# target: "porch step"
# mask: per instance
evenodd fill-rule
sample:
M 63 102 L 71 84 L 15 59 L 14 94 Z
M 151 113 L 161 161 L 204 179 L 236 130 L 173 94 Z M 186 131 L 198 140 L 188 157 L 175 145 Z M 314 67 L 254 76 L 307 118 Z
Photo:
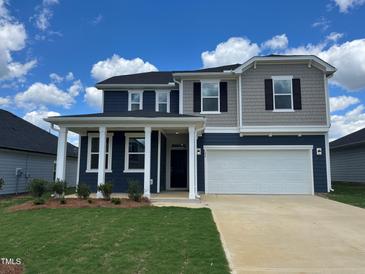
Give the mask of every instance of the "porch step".
M 196 204 L 197 203 L 201 203 L 201 201 L 200 199 L 196 199 L 180 198 L 169 198 L 165 197 L 163 198 L 152 198 L 150 199 L 152 203 L 192 203 Z

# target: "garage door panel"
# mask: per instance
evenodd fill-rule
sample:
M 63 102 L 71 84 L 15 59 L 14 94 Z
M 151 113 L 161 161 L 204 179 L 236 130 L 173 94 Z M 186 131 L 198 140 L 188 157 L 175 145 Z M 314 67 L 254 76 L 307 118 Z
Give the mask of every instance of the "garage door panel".
M 312 188 L 311 167 L 309 150 L 208 150 L 206 154 L 206 193 L 259 194 L 308 194 L 312 193 Z

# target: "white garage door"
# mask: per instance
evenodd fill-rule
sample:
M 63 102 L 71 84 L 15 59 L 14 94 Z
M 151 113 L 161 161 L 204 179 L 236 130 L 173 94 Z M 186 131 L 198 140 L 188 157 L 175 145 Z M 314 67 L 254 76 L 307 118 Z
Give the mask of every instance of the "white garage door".
M 311 146 L 299 146 L 295 147 L 275 146 L 268 146 L 264 149 L 250 146 L 228 147 L 222 147 L 206 146 L 205 188 L 206 193 L 235 194 L 312 194 L 313 190 Z

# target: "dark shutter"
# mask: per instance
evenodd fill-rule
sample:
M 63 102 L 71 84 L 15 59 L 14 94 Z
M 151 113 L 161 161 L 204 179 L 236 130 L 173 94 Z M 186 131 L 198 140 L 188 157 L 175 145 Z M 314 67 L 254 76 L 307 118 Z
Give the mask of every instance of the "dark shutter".
M 265 109 L 268 110 L 273 110 L 273 84 L 272 79 L 265 79 Z
M 220 111 L 223 112 L 227 112 L 228 110 L 228 106 L 227 89 L 227 82 L 220 82 Z
M 300 110 L 302 109 L 301 96 L 301 88 L 300 79 L 292 79 L 293 93 L 293 98 L 294 110 Z
M 201 112 L 201 83 L 199 82 L 194 82 L 193 87 L 193 96 L 194 100 L 193 109 L 194 112 Z

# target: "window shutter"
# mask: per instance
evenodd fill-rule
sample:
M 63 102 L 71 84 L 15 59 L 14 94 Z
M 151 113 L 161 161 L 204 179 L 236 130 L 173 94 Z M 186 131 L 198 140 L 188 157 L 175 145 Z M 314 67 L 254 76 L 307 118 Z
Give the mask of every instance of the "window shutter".
M 273 110 L 273 84 L 272 79 L 265 79 L 265 110 Z
M 220 82 L 220 111 L 222 112 L 226 112 L 228 111 L 228 107 L 227 88 L 227 82 Z
M 194 97 L 193 110 L 195 112 L 201 112 L 201 83 L 199 82 L 194 82 L 193 87 L 193 99 Z
M 302 109 L 301 96 L 301 88 L 300 79 L 292 79 L 293 93 L 293 101 L 294 107 L 293 105 L 294 110 L 300 110 Z

